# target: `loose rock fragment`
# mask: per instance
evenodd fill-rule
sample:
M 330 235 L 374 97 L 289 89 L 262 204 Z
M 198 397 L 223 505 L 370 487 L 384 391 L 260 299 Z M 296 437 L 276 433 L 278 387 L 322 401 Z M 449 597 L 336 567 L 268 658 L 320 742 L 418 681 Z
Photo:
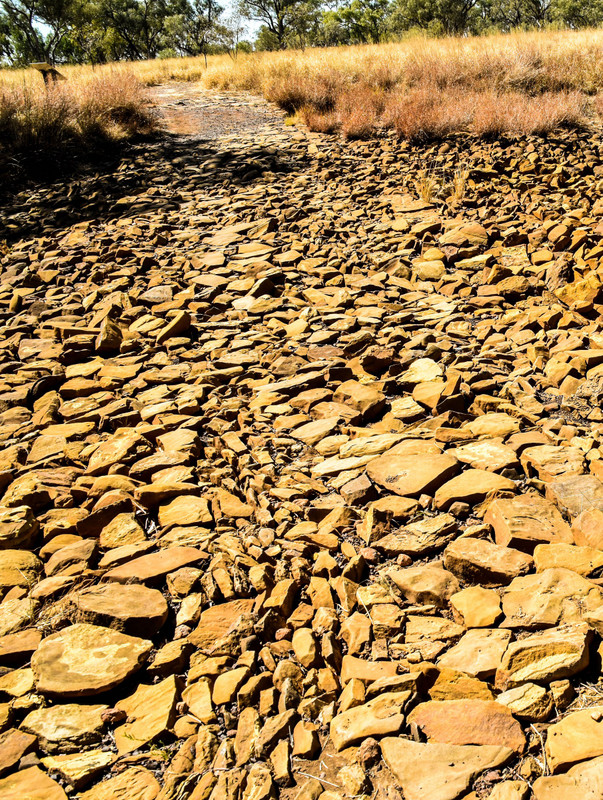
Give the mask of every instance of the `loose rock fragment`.
M 44 694 L 55 695 L 67 698 L 95 695 L 114 688 L 141 668 L 152 647 L 151 641 L 125 635 L 100 626 L 79 623 L 51 635 L 43 640 L 32 659 L 32 666 L 38 691 Z

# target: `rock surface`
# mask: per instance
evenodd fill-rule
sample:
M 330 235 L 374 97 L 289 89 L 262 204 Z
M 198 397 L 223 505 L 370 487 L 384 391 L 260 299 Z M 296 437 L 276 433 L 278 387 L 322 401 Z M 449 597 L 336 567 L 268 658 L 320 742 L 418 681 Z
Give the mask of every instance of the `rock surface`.
M 173 134 L 133 144 L 120 164 L 0 200 L 0 798 L 14 800 L 341 800 L 354 795 L 379 800 L 594 800 L 603 796 L 600 689 L 603 624 L 603 327 L 601 145 L 591 131 L 486 141 L 454 137 L 442 144 L 400 142 L 393 135 L 357 142 L 285 124 L 281 113 L 253 96 L 207 93 L 194 83 L 154 89 Z M 429 200 L 417 196 L 418 175 L 433 162 L 443 183 Z M 463 198 L 450 190 L 467 158 L 470 163 Z
M 37 689 L 40 693 L 68 698 L 100 694 L 117 686 L 141 668 L 152 647 L 151 641 L 128 636 L 104 627 L 85 623 L 77 623 L 44 639 L 34 654 L 32 664 Z

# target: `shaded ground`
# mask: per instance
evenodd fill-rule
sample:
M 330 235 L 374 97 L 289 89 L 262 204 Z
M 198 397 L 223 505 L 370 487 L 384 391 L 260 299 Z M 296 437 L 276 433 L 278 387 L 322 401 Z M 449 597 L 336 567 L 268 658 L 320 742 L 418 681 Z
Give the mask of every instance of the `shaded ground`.
M 307 154 L 301 143 L 306 139 L 294 129 L 283 126 L 283 113 L 263 100 L 242 95 L 211 95 L 190 82 L 156 87 L 152 97 L 163 121 L 161 134 L 129 145 L 119 157 L 106 158 L 93 170 L 87 166 L 78 173 L 50 183 L 30 186 L 15 194 L 0 199 L 0 239 L 13 240 L 23 235 L 43 235 L 64 225 L 85 220 L 107 218 L 120 214 L 128 203 L 139 194 L 152 190 L 154 196 L 145 198 L 144 207 L 159 209 L 179 202 L 178 193 L 183 187 L 188 190 L 248 184 L 264 172 L 279 173 L 302 169 Z

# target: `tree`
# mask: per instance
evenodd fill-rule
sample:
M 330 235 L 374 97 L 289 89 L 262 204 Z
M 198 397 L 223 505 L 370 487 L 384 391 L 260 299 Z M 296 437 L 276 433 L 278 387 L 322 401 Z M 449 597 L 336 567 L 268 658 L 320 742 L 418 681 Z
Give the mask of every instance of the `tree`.
M 224 22 L 223 27 L 222 40 L 230 56 L 236 60 L 238 53 L 249 43 L 244 43 L 242 38 L 246 31 L 240 7 L 236 7 L 234 10 Z
M 107 27 L 99 13 L 98 1 L 91 2 L 83 2 L 75 6 L 73 18 L 68 32 L 63 39 L 58 54 L 60 60 L 72 63 L 86 63 L 97 64 L 105 62 L 113 57 L 114 52 L 112 31 Z
M 185 0 L 177 5 L 178 13 L 166 19 L 166 27 L 169 31 L 171 23 L 172 37 L 175 49 L 182 55 L 202 55 L 206 57 L 210 46 L 217 43 L 224 32 L 219 24 L 219 19 L 223 11 L 222 7 L 214 0 Z
M 382 41 L 385 37 L 390 9 L 389 0 L 352 0 L 351 4 L 334 12 L 335 20 L 339 21 L 342 29 L 347 33 L 347 43 L 376 43 Z
M 0 63 L 5 62 L 3 61 L 9 62 L 13 60 L 13 46 L 11 34 L 11 27 L 7 17 L 4 15 L 0 15 Z
M 4 26 L 9 32 L 12 40 L 11 51 L 14 61 L 21 63 L 28 63 L 33 61 L 54 63 L 64 40 L 68 35 L 76 14 L 77 0 L 0 0 L 0 8 L 3 12 Z
M 280 49 L 277 37 L 267 26 L 263 25 L 259 30 L 254 43 L 254 49 L 257 51 L 276 51 Z
M 392 12 L 391 26 L 395 30 L 407 30 L 413 28 L 420 28 L 432 34 L 458 35 L 474 31 L 477 11 L 478 0 L 399 0 Z
M 287 46 L 303 50 L 307 46 L 312 45 L 317 43 L 322 22 L 323 15 L 320 0 L 303 0 L 292 8 L 290 16 L 289 26 L 289 30 L 286 36 L 286 42 Z
M 257 40 L 272 40 L 275 45 L 274 48 L 268 47 L 263 49 L 284 49 L 287 45 L 287 40 L 294 28 L 295 16 L 299 6 L 303 4 L 304 0 L 242 0 L 240 7 L 242 15 L 248 19 L 262 23 L 267 32 L 264 35 L 261 28 Z
M 595 27 L 603 24 L 603 0 L 593 0 L 587 3 L 582 0 L 555 0 L 551 7 L 550 14 L 553 22 L 560 22 L 565 26 L 573 28 L 588 27 Z
M 105 25 L 113 31 L 116 41 L 121 43 L 123 50 L 122 56 L 131 60 L 151 59 L 156 57 L 163 44 L 164 30 L 164 23 L 167 17 L 172 14 L 174 10 L 170 0 L 102 0 L 99 9 L 100 17 Z

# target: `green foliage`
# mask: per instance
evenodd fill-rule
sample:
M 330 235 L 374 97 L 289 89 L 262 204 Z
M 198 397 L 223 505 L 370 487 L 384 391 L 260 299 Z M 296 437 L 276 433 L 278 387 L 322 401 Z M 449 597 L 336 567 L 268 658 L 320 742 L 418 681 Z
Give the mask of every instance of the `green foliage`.
M 258 22 L 262 24 L 256 45 L 258 49 L 272 50 L 277 49 L 284 49 L 289 44 L 296 47 L 305 46 L 308 33 L 313 26 L 314 15 L 318 14 L 319 8 L 318 0 L 241 0 L 240 5 L 241 14 L 248 19 Z
M 229 32 L 221 22 L 222 9 L 215 0 L 0 0 L 0 59 L 20 66 L 37 60 L 53 63 L 98 63 L 113 60 L 133 60 L 154 58 L 160 55 L 201 55 L 213 51 L 226 52 Z
M 10 40 L 9 49 L 11 60 L 18 65 L 30 61 L 54 61 L 71 29 L 76 23 L 79 5 L 78 0 L 1 0 L 0 5 L 5 30 Z
M 551 27 L 581 28 L 603 24 L 603 0 L 241 0 L 226 20 L 218 0 L 0 0 L 0 62 L 22 65 L 35 61 L 82 63 L 205 55 L 228 52 L 233 58 L 252 47 L 245 39 L 247 20 L 261 24 L 253 47 L 258 50 L 266 50 L 374 43 L 402 38 L 409 32 L 418 31 L 434 36 L 474 34 Z
M 386 35 L 388 18 L 391 10 L 389 0 L 354 0 L 349 4 L 334 12 L 335 20 L 339 22 L 341 30 L 345 32 L 345 41 L 350 44 L 365 43 L 377 43 L 383 41 Z

